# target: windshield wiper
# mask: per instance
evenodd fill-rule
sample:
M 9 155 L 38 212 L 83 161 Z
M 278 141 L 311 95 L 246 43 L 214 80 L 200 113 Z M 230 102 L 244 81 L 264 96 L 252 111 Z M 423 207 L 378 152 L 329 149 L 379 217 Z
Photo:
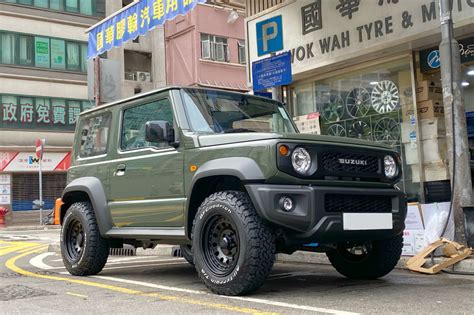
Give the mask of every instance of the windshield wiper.
M 230 129 L 224 130 L 224 133 L 238 133 L 243 132 L 241 133 L 246 132 L 257 132 L 254 130 L 243 128 L 236 128 L 234 129 Z

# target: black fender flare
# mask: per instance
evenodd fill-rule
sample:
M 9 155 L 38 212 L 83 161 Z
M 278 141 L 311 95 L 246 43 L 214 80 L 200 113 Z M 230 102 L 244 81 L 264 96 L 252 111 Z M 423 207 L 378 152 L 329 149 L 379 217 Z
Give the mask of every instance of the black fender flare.
M 101 181 L 95 177 L 81 177 L 70 182 L 63 191 L 62 198 L 63 202 L 67 202 L 72 195 L 77 192 L 82 192 L 87 194 L 92 204 L 101 235 L 105 237 L 107 232 L 111 230 L 113 225 L 111 216 L 108 210 L 106 195 Z
M 239 178 L 242 182 L 257 181 L 264 181 L 265 177 L 261 169 L 255 160 L 247 157 L 230 157 L 226 158 L 220 158 L 211 160 L 206 162 L 200 166 L 194 175 L 190 184 L 187 190 L 187 195 L 185 213 L 185 223 L 186 235 L 190 236 L 191 232 L 188 229 L 190 219 L 189 214 L 191 198 L 196 184 L 201 179 L 214 176 L 233 176 Z

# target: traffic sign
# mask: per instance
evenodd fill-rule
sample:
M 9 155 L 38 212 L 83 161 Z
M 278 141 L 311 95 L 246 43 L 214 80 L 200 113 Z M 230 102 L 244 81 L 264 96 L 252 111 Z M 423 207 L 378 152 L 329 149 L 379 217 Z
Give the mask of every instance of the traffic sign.
M 36 139 L 35 144 L 36 149 L 36 153 L 35 154 L 38 159 L 42 159 L 44 148 L 44 140 L 40 139 Z
M 260 60 L 256 61 L 252 63 L 252 76 L 253 90 L 262 90 L 268 88 L 290 84 L 292 82 L 291 59 L 291 55 L 289 51 L 281 54 Z

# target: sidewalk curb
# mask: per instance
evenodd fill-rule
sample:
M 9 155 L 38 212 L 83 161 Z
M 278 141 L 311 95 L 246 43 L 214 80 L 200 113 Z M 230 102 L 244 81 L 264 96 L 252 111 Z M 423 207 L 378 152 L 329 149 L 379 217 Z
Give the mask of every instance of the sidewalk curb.
M 297 251 L 291 255 L 283 254 L 277 254 L 277 261 L 282 262 L 286 262 L 309 263 L 327 265 L 331 265 L 328 259 L 324 253 L 315 253 L 311 252 Z M 454 271 L 459 272 L 474 272 L 474 257 L 472 257 L 461 261 L 454 265 Z M 402 256 L 395 268 L 400 269 L 408 270 L 406 263 L 411 257 L 406 256 Z M 442 258 L 436 257 L 435 260 L 436 263 L 440 262 Z
M 4 232 L 21 231 L 28 231 L 32 230 L 37 231 L 41 231 L 56 230 L 61 229 L 61 225 L 46 225 L 42 226 L 38 225 L 34 225 L 32 226 L 12 226 L 8 227 L 0 228 L 0 232 Z
M 328 259 L 324 253 L 315 253 L 311 252 L 297 251 L 291 255 L 283 254 L 277 254 L 276 258 L 276 262 L 307 263 L 325 265 L 331 265 Z M 159 245 L 152 249 L 137 248 L 136 256 L 173 256 L 173 245 Z M 474 257 L 472 257 L 461 261 L 455 265 L 453 271 L 460 272 L 474 272 Z M 410 257 L 402 256 L 395 268 L 400 269 L 408 270 L 405 266 Z M 50 252 L 60 253 L 60 246 L 59 242 L 57 242 L 49 245 L 48 250 Z M 439 262 L 442 258 L 435 258 L 435 262 Z

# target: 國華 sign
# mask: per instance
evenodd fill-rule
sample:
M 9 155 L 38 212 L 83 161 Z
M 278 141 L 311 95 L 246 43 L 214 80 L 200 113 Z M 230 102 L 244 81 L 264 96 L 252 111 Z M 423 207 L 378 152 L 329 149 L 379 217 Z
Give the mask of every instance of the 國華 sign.
M 163 25 L 167 20 L 171 20 L 180 15 L 184 15 L 194 8 L 197 4 L 206 2 L 206 0 L 143 0 L 131 4 L 129 7 L 113 16 L 107 18 L 95 26 L 88 30 L 89 35 L 88 40 L 88 58 L 93 58 L 115 47 L 119 47 L 126 42 L 134 39 L 140 35 L 144 35 L 149 31 L 160 25 Z
M 35 152 L 8 152 L 11 154 L 5 154 L 5 152 L 0 152 L 0 172 L 23 172 L 38 171 L 39 167 L 39 158 L 35 156 Z M 66 171 L 70 166 L 70 162 L 71 152 L 44 152 L 42 159 L 42 167 L 43 171 Z
M 291 55 L 289 51 L 281 54 L 260 60 L 256 61 L 252 63 L 253 86 L 253 90 L 261 90 L 277 86 L 287 85 L 292 82 L 291 59 Z

